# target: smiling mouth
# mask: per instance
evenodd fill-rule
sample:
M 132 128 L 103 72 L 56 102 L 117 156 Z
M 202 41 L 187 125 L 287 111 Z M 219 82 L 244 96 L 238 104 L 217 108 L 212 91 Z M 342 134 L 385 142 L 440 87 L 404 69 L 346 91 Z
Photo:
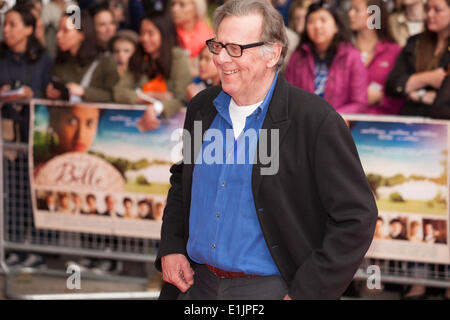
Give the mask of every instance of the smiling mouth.
M 224 71 L 222 72 L 226 75 L 231 75 L 239 72 L 239 70 L 233 70 L 231 71 Z

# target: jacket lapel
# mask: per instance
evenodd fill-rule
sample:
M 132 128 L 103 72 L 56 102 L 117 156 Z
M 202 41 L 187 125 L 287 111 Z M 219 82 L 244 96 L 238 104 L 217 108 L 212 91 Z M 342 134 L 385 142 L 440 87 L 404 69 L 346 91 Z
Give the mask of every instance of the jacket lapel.
M 212 100 L 197 112 L 194 118 L 194 128 L 192 133 L 191 131 L 191 152 L 192 150 L 191 157 L 191 164 L 194 164 L 199 152 L 200 152 L 203 141 L 203 137 L 206 131 L 211 125 L 214 119 L 217 114 L 217 110 L 214 106 Z M 191 182 L 194 165 L 186 166 L 187 173 L 186 177 L 189 177 L 190 181 L 189 181 L 188 185 L 191 185 Z M 201 122 L 201 139 L 197 139 L 196 134 L 199 135 L 195 131 L 195 123 Z
M 267 114 L 261 129 L 267 132 L 266 138 L 267 143 L 264 142 L 260 134 L 260 139 L 258 139 L 258 146 L 252 171 L 252 184 L 254 197 L 256 197 L 264 175 L 261 173 L 265 166 L 270 166 L 276 157 L 279 157 L 279 149 L 271 150 L 274 147 L 271 143 L 274 130 L 278 130 L 278 143 L 275 145 L 279 147 L 288 130 L 290 122 L 288 118 L 288 92 L 289 86 L 283 76 L 280 74 L 277 81 L 269 107 Z M 264 165 L 261 161 L 260 154 L 266 155 L 270 155 L 271 160 L 268 165 Z
M 211 126 L 212 122 L 217 114 L 217 110 L 213 104 L 212 100 L 211 103 L 207 105 L 201 109 L 197 113 L 195 117 L 195 121 L 201 121 L 202 123 L 202 133 L 203 135 L 210 126 Z
M 213 104 L 213 99 L 205 99 L 205 106 L 196 113 L 194 117 L 194 129 L 191 130 L 191 155 L 190 164 L 184 164 L 183 169 L 183 198 L 185 214 L 185 229 L 186 243 L 187 243 L 189 232 L 189 221 L 191 198 L 192 184 L 194 165 L 197 156 L 201 149 L 204 134 L 211 125 L 217 113 L 217 111 Z M 196 142 L 195 124 L 196 120 L 200 122 L 202 127 L 201 132 L 201 138 Z
M 278 130 L 278 136 L 279 140 L 278 145 L 279 147 L 287 132 L 290 122 L 288 118 L 288 95 L 289 85 L 280 73 L 277 81 L 267 114 L 262 126 L 262 130 L 268 132 L 266 141 L 270 142 L 273 130 Z M 254 196 L 257 195 L 258 191 L 264 175 L 261 174 L 261 169 L 264 169 L 265 165 L 261 161 L 259 154 L 261 149 L 261 154 L 269 155 L 272 159 L 279 156 L 279 150 L 265 150 L 270 143 L 264 144 L 261 139 L 258 139 L 258 145 L 255 157 L 255 160 L 252 171 L 252 187 Z M 202 138 L 206 131 L 211 125 L 218 112 L 211 101 L 196 113 L 193 121 L 200 121 L 202 125 Z M 194 165 L 185 166 L 186 173 L 184 177 L 189 179 L 188 184 L 190 186 L 192 182 L 192 176 Z M 195 160 L 201 147 L 201 143 L 199 145 L 194 145 L 194 134 L 191 139 L 192 154 Z M 203 138 L 200 140 L 203 142 Z

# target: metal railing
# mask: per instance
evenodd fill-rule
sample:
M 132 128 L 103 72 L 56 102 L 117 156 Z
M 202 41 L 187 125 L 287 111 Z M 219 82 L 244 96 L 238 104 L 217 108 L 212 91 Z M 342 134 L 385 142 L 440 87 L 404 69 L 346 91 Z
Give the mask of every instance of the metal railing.
M 20 295 L 13 291 L 11 283 L 14 276 L 23 272 L 32 273 L 42 273 L 54 276 L 67 276 L 66 271 L 50 270 L 46 271 L 30 270 L 20 270 L 9 268 L 5 262 L 5 251 L 19 251 L 122 260 L 146 263 L 152 263 L 156 256 L 158 240 L 59 231 L 35 229 L 33 220 L 28 169 L 28 144 L 17 140 L 6 142 L 1 138 L 0 143 L 0 153 L 1 157 L 0 174 L 2 181 L 0 185 L 0 190 L 3 195 L 0 199 L 0 269 L 5 275 L 5 291 L 6 297 L 15 299 L 154 299 L 158 297 L 160 291 L 107 293 L 92 293 Z M 372 275 L 366 271 L 370 265 L 379 265 L 382 283 L 413 284 L 419 284 L 427 286 L 446 288 L 450 288 L 450 265 L 434 264 L 414 262 L 373 259 L 365 258 L 354 279 L 367 279 Z M 116 276 L 98 276 L 89 273 L 87 277 L 108 280 L 122 279 Z M 131 279 L 122 277 L 126 282 Z
M 14 292 L 12 284 L 13 277 L 24 273 L 29 274 L 40 274 L 53 276 L 68 277 L 66 270 L 44 270 L 12 268 L 5 263 L 5 252 L 21 252 L 47 254 L 56 254 L 64 256 L 74 256 L 92 258 L 139 262 L 150 264 L 154 262 L 159 241 L 150 239 L 114 236 L 40 229 L 35 228 L 32 209 L 28 165 L 28 146 L 27 142 L 21 142 L 17 134 L 19 130 L 14 130 L 16 135 L 14 141 L 4 141 L 3 136 L 0 140 L 0 154 L 1 158 L 0 175 L 2 181 L 0 188 L 2 196 L 0 200 L 0 271 L 5 274 L 5 297 L 12 299 L 150 299 L 155 299 L 160 295 L 158 290 L 138 292 L 82 293 L 56 294 L 44 295 L 40 294 L 22 295 Z M 82 276 L 87 279 L 123 281 L 128 282 L 133 279 L 145 285 L 148 279 L 113 275 L 99 275 L 88 272 Z M 13 108 L 19 109 L 23 107 L 22 102 L 18 102 Z M 0 122 L 0 133 L 2 128 Z

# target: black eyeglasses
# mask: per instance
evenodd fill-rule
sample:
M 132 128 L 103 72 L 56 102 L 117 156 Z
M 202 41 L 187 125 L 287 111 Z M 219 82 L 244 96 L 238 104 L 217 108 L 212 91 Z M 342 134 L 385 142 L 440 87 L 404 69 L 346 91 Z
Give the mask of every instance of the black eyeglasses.
M 216 55 L 218 55 L 222 49 L 223 47 L 231 57 L 241 57 L 243 53 L 243 50 L 250 48 L 261 46 L 265 44 L 265 42 L 259 42 L 245 45 L 241 45 L 232 43 L 224 44 L 220 42 L 214 40 L 214 38 L 206 41 L 206 43 L 210 52 Z

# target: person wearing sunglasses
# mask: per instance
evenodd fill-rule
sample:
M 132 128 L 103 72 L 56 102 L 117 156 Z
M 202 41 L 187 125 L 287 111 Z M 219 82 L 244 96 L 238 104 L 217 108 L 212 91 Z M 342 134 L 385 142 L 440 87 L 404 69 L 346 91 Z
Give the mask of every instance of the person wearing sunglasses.
M 187 108 L 183 141 L 183 160 L 171 167 L 171 184 L 164 213 L 159 251 L 155 263 L 156 268 L 162 272 L 164 283 L 159 299 L 227 299 L 231 300 L 250 299 L 338 299 L 350 283 L 372 240 L 377 217 L 377 209 L 349 130 L 342 118 L 327 102 L 319 97 L 288 84 L 280 72 L 286 53 L 287 43 L 282 15 L 265 0 L 232 0 L 217 9 L 212 20 L 216 36 L 206 42 L 219 73 L 221 84 L 201 91 L 192 99 Z

